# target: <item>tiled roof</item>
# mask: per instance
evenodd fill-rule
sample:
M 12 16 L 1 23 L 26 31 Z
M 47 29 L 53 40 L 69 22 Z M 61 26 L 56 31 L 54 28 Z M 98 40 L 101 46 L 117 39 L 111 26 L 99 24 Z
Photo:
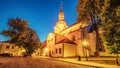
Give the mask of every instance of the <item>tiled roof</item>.
M 76 43 L 72 41 L 67 38 L 65 38 L 57 42 L 56 43 L 56 44 L 61 43 L 65 43 L 76 44 Z
M 46 46 L 46 42 L 45 40 L 42 44 L 41 48 L 42 48 Z

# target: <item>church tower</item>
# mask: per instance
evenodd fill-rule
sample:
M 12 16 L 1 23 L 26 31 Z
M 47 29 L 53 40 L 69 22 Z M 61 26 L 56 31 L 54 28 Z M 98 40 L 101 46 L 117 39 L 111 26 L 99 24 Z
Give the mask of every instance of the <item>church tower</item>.
M 64 13 L 62 8 L 62 4 L 61 2 L 60 11 L 58 15 L 58 22 L 57 22 L 55 27 L 54 28 L 54 32 L 58 34 L 61 34 L 61 31 L 68 27 L 66 24 L 66 22 L 64 20 Z

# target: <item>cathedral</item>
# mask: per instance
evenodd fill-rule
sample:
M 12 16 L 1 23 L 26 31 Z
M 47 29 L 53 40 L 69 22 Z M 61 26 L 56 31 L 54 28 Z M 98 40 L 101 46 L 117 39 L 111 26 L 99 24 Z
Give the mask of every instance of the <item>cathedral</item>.
M 46 39 L 46 44 L 47 52 L 44 54 L 51 57 L 70 57 L 79 56 L 83 57 L 88 56 L 95 56 L 99 54 L 99 52 L 103 52 L 104 50 L 103 46 L 101 45 L 102 46 L 95 45 L 97 44 L 96 41 L 96 35 L 95 31 L 94 31 L 90 33 L 88 33 L 88 24 L 83 24 L 83 22 L 75 23 L 70 26 L 67 26 L 67 25 L 64 19 L 64 12 L 62 6 L 61 4 L 60 9 L 58 16 L 58 20 L 55 26 L 54 27 L 54 32 L 48 34 L 48 35 Z M 88 21 L 83 21 L 86 22 Z

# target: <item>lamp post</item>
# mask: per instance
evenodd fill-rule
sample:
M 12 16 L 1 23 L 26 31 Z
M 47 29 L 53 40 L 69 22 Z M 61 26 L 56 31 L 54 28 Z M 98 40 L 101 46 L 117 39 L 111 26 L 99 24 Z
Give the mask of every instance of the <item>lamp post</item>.
M 79 54 L 79 47 L 78 49 L 78 61 L 81 61 L 81 58 Z
M 86 48 L 86 53 L 85 58 L 86 56 L 86 61 L 88 61 L 87 55 L 87 51 L 88 47 L 87 49 L 88 43 L 85 39 L 83 42 L 83 47 Z

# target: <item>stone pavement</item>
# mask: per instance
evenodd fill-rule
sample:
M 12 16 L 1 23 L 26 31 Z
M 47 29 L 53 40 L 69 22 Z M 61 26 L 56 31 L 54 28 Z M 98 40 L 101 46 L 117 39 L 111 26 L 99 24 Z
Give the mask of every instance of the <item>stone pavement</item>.
M 76 64 L 81 64 L 79 65 L 83 64 L 82 65 L 94 66 L 100 68 L 120 68 L 120 66 L 115 65 L 103 64 L 89 61 L 85 61 L 85 58 L 82 59 L 82 61 L 78 61 L 77 58 L 54 58 L 48 57 L 44 57 L 40 56 L 42 57 L 34 57 L 37 58 L 44 58 L 58 61 L 66 62 Z M 102 60 L 100 59 L 105 60 L 115 60 L 115 58 L 108 58 L 110 59 L 104 58 L 94 58 L 94 60 Z
M 0 66 L 0 68 L 95 68 L 97 67 L 83 65 L 79 65 L 65 62 L 58 61 L 54 60 L 41 58 L 35 59 L 31 57 L 2 57 L 4 58 L 0 58 L 0 63 L 2 63 Z M 7 62 L 2 62 L 5 61 Z

